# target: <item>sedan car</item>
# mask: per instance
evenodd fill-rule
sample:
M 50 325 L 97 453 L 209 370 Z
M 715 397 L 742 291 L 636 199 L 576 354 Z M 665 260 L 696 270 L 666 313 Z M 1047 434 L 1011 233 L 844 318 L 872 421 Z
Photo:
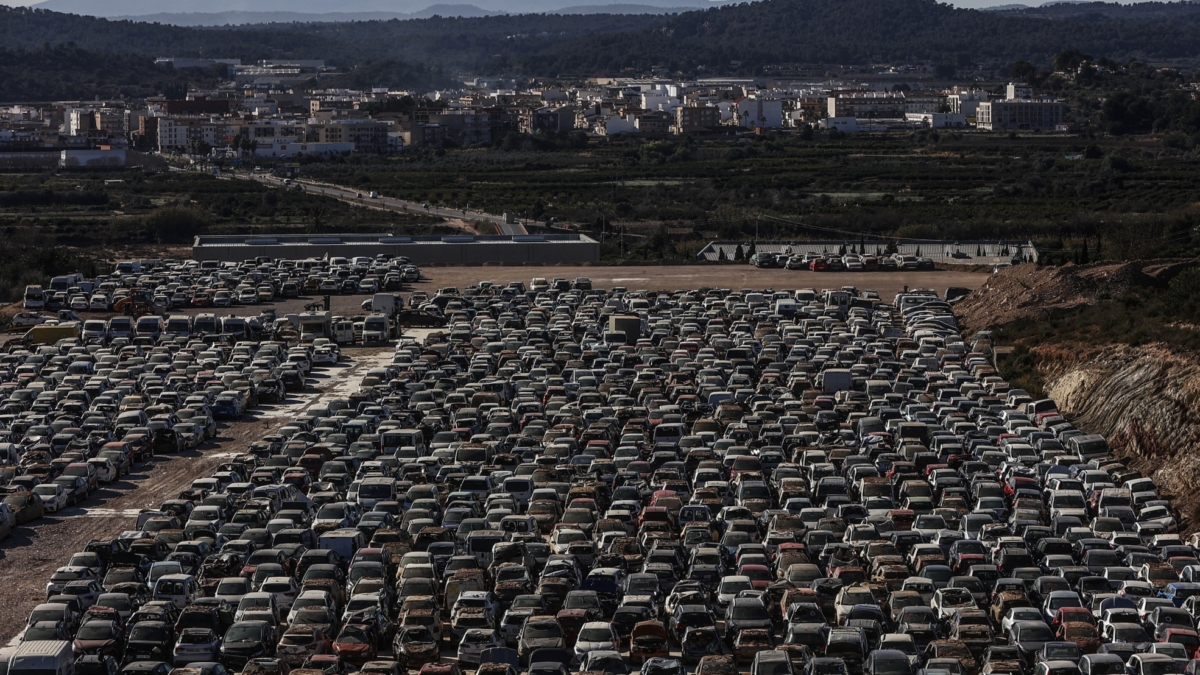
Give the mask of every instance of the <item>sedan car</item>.
M 473 628 L 466 631 L 458 645 L 457 656 L 460 663 L 473 664 L 480 664 L 483 652 L 488 649 L 505 646 L 494 629 Z
M 240 670 L 250 659 L 274 656 L 277 641 L 274 626 L 264 621 L 253 620 L 234 623 L 226 632 L 220 648 L 221 661 Z
M 186 628 L 180 632 L 178 639 L 173 652 L 175 666 L 196 662 L 204 662 L 215 661 L 220 657 L 221 638 L 211 628 Z
M 333 643 L 320 627 L 309 624 L 290 625 L 281 637 L 277 647 L 277 656 L 290 666 L 298 667 L 310 656 L 329 653 Z

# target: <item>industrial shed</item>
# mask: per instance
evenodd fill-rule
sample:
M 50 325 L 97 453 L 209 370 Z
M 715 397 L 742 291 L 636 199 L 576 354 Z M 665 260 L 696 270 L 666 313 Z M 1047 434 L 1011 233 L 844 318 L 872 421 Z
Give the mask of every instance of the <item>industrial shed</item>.
M 193 247 L 193 259 L 200 260 L 239 261 L 263 257 L 278 259 L 301 259 L 340 256 L 347 257 L 386 254 L 407 257 L 417 265 L 546 264 L 575 264 L 599 262 L 599 242 L 585 235 L 575 234 L 417 236 L 392 235 L 331 234 L 327 235 L 290 235 L 246 236 L 226 235 L 196 236 Z

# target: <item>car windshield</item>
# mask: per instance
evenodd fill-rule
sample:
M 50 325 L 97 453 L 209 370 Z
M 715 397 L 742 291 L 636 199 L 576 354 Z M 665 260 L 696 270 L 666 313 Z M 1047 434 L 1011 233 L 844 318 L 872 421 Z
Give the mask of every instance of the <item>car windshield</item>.
M 81 626 L 76 634 L 76 638 L 80 640 L 106 640 L 115 638 L 112 623 L 100 621 L 89 621 Z
M 745 590 L 753 590 L 753 583 L 748 579 L 727 579 L 721 581 L 719 588 L 719 593 L 724 594 L 736 594 Z
M 314 634 L 308 631 L 303 632 L 289 632 L 284 635 L 281 641 L 282 644 L 293 646 L 307 646 L 313 644 L 315 640 Z
M 907 675 L 912 672 L 908 660 L 888 659 L 876 659 L 874 662 L 874 667 L 872 672 L 876 675 Z
M 418 643 L 427 643 L 436 641 L 434 635 L 428 628 L 422 627 L 412 627 L 406 629 L 403 634 L 402 641 Z
M 180 643 L 187 644 L 208 644 L 212 642 L 212 636 L 205 632 L 186 631 L 180 637 Z
M 136 624 L 130 632 L 129 639 L 140 641 L 151 641 L 155 642 L 162 641 L 166 635 L 165 627 L 140 624 Z
M 1027 624 L 1020 628 L 1019 637 L 1021 641 L 1042 642 L 1053 640 L 1053 634 L 1049 627 L 1044 624 Z
M 562 637 L 562 630 L 556 623 L 544 622 L 528 623 L 525 628 L 525 636 L 532 639 L 537 639 L 558 638 Z
M 578 638 L 580 640 L 593 642 L 612 641 L 612 636 L 611 630 L 606 628 L 588 628 L 581 631 Z
M 255 641 L 261 638 L 261 632 L 259 628 L 255 626 L 245 625 L 233 625 L 226 634 L 225 638 L 225 642 L 240 642 Z
M 1141 675 L 1166 675 L 1178 672 L 1178 668 L 1173 661 L 1143 661 L 1141 669 Z
M 370 638 L 362 629 L 353 626 L 349 626 L 344 629 L 336 642 L 348 644 L 366 644 Z
M 732 613 L 732 618 L 742 620 L 764 620 L 769 618 L 769 614 L 761 603 L 755 602 L 741 603 L 734 606 Z

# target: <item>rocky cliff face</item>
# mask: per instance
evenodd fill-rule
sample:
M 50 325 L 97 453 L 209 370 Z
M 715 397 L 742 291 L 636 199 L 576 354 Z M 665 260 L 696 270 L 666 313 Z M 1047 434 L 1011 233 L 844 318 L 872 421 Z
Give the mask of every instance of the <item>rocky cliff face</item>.
M 1088 351 L 1080 345 L 1071 350 L 1064 345 L 1046 345 L 1035 349 L 1045 357 L 1042 362 L 1047 385 L 1046 392 L 1080 429 L 1105 435 L 1116 450 L 1132 460 L 1133 465 L 1154 478 L 1164 491 L 1176 496 L 1181 514 L 1189 518 L 1200 504 L 1200 361 L 1194 355 L 1174 353 L 1163 345 L 1134 346 L 1114 345 Z
M 1086 335 L 1074 336 L 1083 342 L 1042 342 L 1024 345 L 1037 357 L 1046 392 L 1081 430 L 1106 436 L 1115 450 L 1176 498 L 1184 529 L 1200 528 L 1200 354 L 1180 351 L 1160 343 L 1133 347 L 1125 344 L 1086 344 Z M 1182 271 L 1197 265 L 1195 258 L 1113 262 L 1047 269 L 1025 264 L 1000 272 L 955 307 L 955 314 L 968 336 L 975 331 L 1038 322 L 1117 297 L 1135 288 L 1162 289 Z M 1184 330 L 1200 330 L 1194 326 L 1177 326 Z

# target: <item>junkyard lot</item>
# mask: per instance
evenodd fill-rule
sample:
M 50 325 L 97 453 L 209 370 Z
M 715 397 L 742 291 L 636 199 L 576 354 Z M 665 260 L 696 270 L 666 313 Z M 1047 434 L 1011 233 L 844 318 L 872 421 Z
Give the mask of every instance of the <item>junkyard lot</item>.
M 19 634 L 32 607 L 44 599 L 44 584 L 67 552 L 79 550 L 92 538 L 111 538 L 132 525 L 139 509 L 156 507 L 162 500 L 172 498 L 195 479 L 208 476 L 223 459 L 283 424 L 288 417 L 327 395 L 346 395 L 380 356 L 390 356 L 390 349 L 348 349 L 352 362 L 316 372 L 307 392 L 291 395 L 283 405 L 261 407 L 241 421 L 222 426 L 219 436 L 199 449 L 181 455 L 156 458 L 117 483 L 104 487 L 84 505 L 16 529 L 11 538 L 0 546 L 0 572 L 8 582 L 0 586 L 0 637 L 6 642 Z M 587 276 L 597 288 L 661 289 L 713 287 L 742 288 L 832 288 L 850 286 L 875 290 L 885 299 L 907 288 L 978 287 L 989 275 L 983 272 L 945 271 L 870 273 L 823 273 L 755 268 L 748 265 L 712 266 L 546 267 L 457 267 L 423 268 L 422 281 L 405 289 L 431 293 L 444 286 L 464 287 L 486 280 L 502 285 L 517 280 L 528 285 L 533 277 L 574 279 Z M 259 305 L 185 310 L 191 314 L 204 312 L 250 315 L 272 306 L 279 314 L 298 313 L 320 297 L 306 297 Z M 331 311 L 343 315 L 362 314 L 360 305 L 369 295 L 336 295 L 331 297 Z
M 217 437 L 197 449 L 178 454 L 160 455 L 136 467 L 134 471 L 115 483 L 104 485 L 82 504 L 16 528 L 0 549 L 0 645 L 19 635 L 32 608 L 45 599 L 45 585 L 50 576 L 73 551 L 82 550 L 89 540 L 111 538 L 132 527 L 139 509 L 156 508 L 162 501 L 173 498 L 196 479 L 207 477 L 232 454 L 242 451 L 252 442 L 282 426 L 291 417 L 325 397 L 343 396 L 355 388 L 367 370 L 390 359 L 393 350 L 389 348 L 349 349 L 344 354 L 350 357 L 336 367 L 322 368 L 311 373 L 305 392 L 291 393 L 282 404 L 260 405 L 239 421 L 221 424 Z
M 651 265 L 631 266 L 499 266 L 421 267 L 422 281 L 405 285 L 403 293 L 423 291 L 432 295 L 438 288 L 452 286 L 462 289 L 485 280 L 503 286 L 511 282 L 522 282 L 528 287 L 532 278 L 562 278 L 572 281 L 578 277 L 590 278 L 595 288 L 622 286 L 630 290 L 660 290 L 707 287 L 765 289 L 805 288 L 822 289 L 849 286 L 877 291 L 881 297 L 889 298 L 908 288 L 932 288 L 943 294 L 947 287 L 979 288 L 990 275 L 986 272 L 962 270 L 944 270 L 901 272 L 819 272 L 756 268 L 748 264 L 672 266 Z M 225 308 L 191 308 L 183 311 L 189 314 L 206 313 L 248 315 L 257 314 L 260 309 L 273 307 L 278 314 L 300 313 L 308 304 L 322 300 L 319 294 L 298 298 L 277 300 L 273 303 Z M 350 316 L 364 313 L 360 305 L 369 295 L 331 295 L 331 311 L 336 315 Z

